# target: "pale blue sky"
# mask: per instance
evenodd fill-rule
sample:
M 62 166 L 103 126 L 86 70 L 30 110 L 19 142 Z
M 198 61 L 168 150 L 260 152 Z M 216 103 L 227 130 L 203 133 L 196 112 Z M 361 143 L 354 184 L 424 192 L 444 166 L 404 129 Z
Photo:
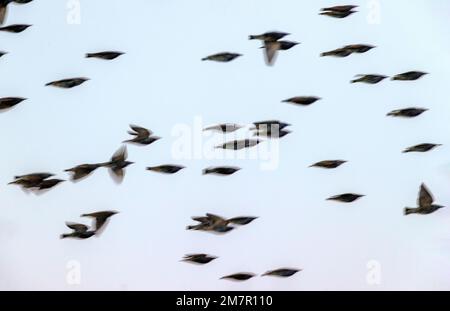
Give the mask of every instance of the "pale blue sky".
M 35 26 L 20 34 L 0 33 L 1 49 L 11 53 L 0 59 L 0 97 L 21 96 L 30 99 L 0 116 L 1 171 L 0 226 L 0 289 L 117 290 L 374 290 L 450 289 L 450 208 L 425 217 L 402 216 L 404 206 L 414 206 L 420 184 L 425 181 L 440 204 L 450 206 L 450 184 L 448 78 L 450 66 L 449 20 L 450 4 L 447 0 L 381 1 L 380 24 L 368 23 L 368 1 L 351 1 L 360 5 L 360 12 L 342 21 L 317 15 L 321 7 L 344 3 L 335 1 L 207 0 L 161 0 L 157 1 L 81 0 L 81 25 L 67 25 L 66 1 L 34 1 L 28 5 L 12 6 L 6 23 L 29 23 Z M 222 122 L 248 123 L 266 119 L 278 119 L 291 123 L 293 132 L 280 142 L 279 165 L 276 170 L 261 170 L 258 160 L 174 160 L 170 151 L 176 138 L 170 135 L 177 124 L 193 125 L 196 117 L 207 125 Z M 65 183 L 42 196 L 26 195 L 18 188 L 5 185 L 17 174 L 39 171 L 52 171 L 67 179 L 62 170 L 81 163 L 106 161 L 126 137 L 127 126 L 132 122 L 150 128 L 164 139 L 148 147 L 129 146 L 131 165 L 122 186 L 114 184 L 106 171 L 100 170 L 79 184 Z M 101 237 L 82 241 L 60 240 L 58 235 L 66 231 L 64 221 L 77 221 L 80 214 L 103 209 L 120 210 Z M 258 220 L 223 237 L 185 230 L 192 216 L 207 212 L 228 216 L 248 215 L 261 216 Z M 300 45 L 280 55 L 274 68 L 265 66 L 258 42 L 248 41 L 248 35 L 271 30 L 287 31 Z M 355 74 L 365 73 L 396 74 L 410 70 L 422 70 L 432 73 L 419 81 L 408 83 L 386 81 L 374 86 L 349 84 Z M 244 271 L 259 273 L 285 266 L 305 269 L 290 279 L 256 278 L 240 284 L 217 279 L 224 275 Z M 319 53 L 353 43 L 364 43 L 379 46 L 371 52 L 342 59 L 320 58 Z M 243 170 L 229 178 L 201 177 L 201 169 L 214 164 L 239 165 Z M 68 91 L 43 86 L 48 81 L 85 75 L 93 80 Z M 387 111 L 411 106 L 431 108 L 416 120 L 385 118 Z M 204 252 L 221 257 L 208 265 L 199 267 L 178 262 L 185 253 Z M 146 166 L 170 163 L 186 165 L 188 169 L 170 177 L 144 171 Z M 84 53 L 116 49 L 128 53 L 113 62 L 83 59 Z M 239 52 L 245 56 L 226 64 L 199 61 L 203 56 L 222 51 Z M 279 102 L 295 95 L 317 95 L 324 99 L 309 107 L 297 107 Z M 71 286 L 66 283 L 66 263 L 72 259 L 81 263 L 81 285 Z M 350 205 L 330 203 L 325 198 L 344 192 L 366 193 L 366 197 Z M 367 262 L 376 259 L 381 265 L 382 284 L 375 286 L 366 283 Z M 424 142 L 441 143 L 445 146 L 426 154 L 401 154 L 405 147 Z M 327 171 L 308 168 L 313 162 L 336 158 L 351 161 L 337 170 Z

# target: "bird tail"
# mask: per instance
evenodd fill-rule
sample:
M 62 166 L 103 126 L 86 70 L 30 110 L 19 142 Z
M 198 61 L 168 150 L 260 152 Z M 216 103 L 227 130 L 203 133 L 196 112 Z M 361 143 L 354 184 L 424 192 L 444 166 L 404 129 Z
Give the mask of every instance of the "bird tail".
M 416 211 L 415 210 L 414 208 L 405 208 L 404 210 L 404 214 L 405 216 L 411 214 L 412 214 Z
M 87 58 L 91 58 L 94 57 L 94 54 L 90 53 L 88 53 L 84 56 Z
M 60 237 L 60 239 L 64 239 L 69 237 L 72 235 L 68 234 L 61 234 Z
M 48 82 L 50 83 L 45 84 L 45 86 L 49 86 L 53 85 L 53 82 Z
M 188 226 L 187 225 L 186 230 L 194 230 L 195 226 Z
M 329 52 L 324 52 L 319 55 L 322 57 L 329 56 L 332 54 Z
M 205 175 L 211 172 L 210 171 L 209 169 L 203 169 L 202 174 L 203 175 Z
M 203 58 L 200 60 L 204 61 L 207 61 L 208 59 L 208 57 Z
M 252 40 L 257 39 L 258 36 L 252 35 L 250 35 L 249 38 L 249 40 Z
M 351 80 L 350 83 L 354 84 L 355 83 L 360 82 L 360 79 L 353 79 L 355 80 Z

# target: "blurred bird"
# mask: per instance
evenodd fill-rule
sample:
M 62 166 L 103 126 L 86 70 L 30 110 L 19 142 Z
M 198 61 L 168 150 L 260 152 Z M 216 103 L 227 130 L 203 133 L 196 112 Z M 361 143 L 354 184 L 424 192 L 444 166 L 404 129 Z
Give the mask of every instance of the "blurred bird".
M 338 167 L 347 162 L 348 161 L 340 160 L 324 160 L 326 161 L 321 161 L 314 164 L 309 167 L 316 167 L 328 169 L 333 169 Z
M 6 17 L 7 11 L 7 6 L 11 3 L 21 4 L 25 4 L 30 2 L 33 0 L 0 0 L 0 25 L 3 24 Z
M 275 138 L 281 138 L 291 133 L 291 131 L 287 130 L 281 130 L 270 128 L 269 129 L 263 130 L 257 130 L 254 134 L 254 136 L 258 137 Z
M 429 109 L 419 108 L 407 108 L 405 109 L 394 110 L 388 113 L 387 116 L 401 117 L 410 118 L 417 117 Z
M 357 79 L 352 80 L 351 83 L 355 83 L 360 82 L 370 84 L 376 84 L 389 77 L 383 75 L 369 74 L 367 75 L 356 75 Z
M 350 49 L 340 48 L 338 49 L 337 49 L 321 53 L 321 57 L 331 56 L 338 57 L 346 57 L 352 54 L 353 53 Z
M 356 11 L 341 12 L 337 11 L 323 11 L 325 12 L 321 12 L 320 15 L 323 15 L 336 18 L 340 18 L 341 19 L 347 17 L 352 14 L 358 12 Z
M 266 276 L 285 277 L 290 277 L 299 272 L 303 270 L 299 269 L 287 268 L 280 268 L 282 269 L 278 269 L 265 272 L 262 276 Z
M 123 180 L 125 173 L 125 168 L 130 165 L 134 163 L 133 162 L 127 161 L 128 155 L 127 149 L 126 146 L 122 146 L 116 151 L 109 162 L 103 163 L 101 165 L 102 167 L 106 167 L 110 169 L 109 172 L 110 170 L 111 175 L 117 183 L 121 183 Z
M 87 239 L 95 235 L 96 231 L 90 231 L 89 229 L 86 225 L 75 223 L 66 222 L 66 226 L 73 230 L 73 233 L 63 234 L 59 237 L 62 239 L 68 238 Z
M 274 31 L 270 31 L 272 32 L 268 32 L 258 35 L 251 35 L 249 36 L 249 40 L 255 40 L 255 39 L 267 42 L 268 41 L 277 41 L 291 34 L 289 33 Z
M 135 125 L 130 125 L 131 131 L 128 131 L 128 134 L 135 136 L 135 137 L 129 140 L 125 140 L 124 143 L 132 143 L 140 145 L 149 145 L 155 142 L 161 138 L 157 136 L 153 136 L 153 132 L 152 131 L 142 127 Z
M 357 5 L 340 5 L 338 6 L 329 7 L 323 8 L 322 7 L 321 11 L 325 11 L 342 12 L 348 12 L 358 7 Z
M 261 48 L 264 48 L 265 56 L 265 60 L 267 65 L 273 65 L 275 61 L 278 51 L 283 51 L 288 50 L 295 46 L 299 44 L 299 43 L 291 41 L 273 41 L 267 40 L 269 41 L 264 41 L 264 46 Z
M 364 197 L 364 195 L 355 194 L 351 193 L 347 193 L 345 194 L 337 195 L 329 198 L 326 200 L 340 201 L 338 202 L 350 203 L 355 201 L 361 198 L 362 197 Z
M 148 167 L 146 168 L 147 170 L 156 172 L 160 173 L 169 174 L 174 174 L 185 168 L 184 166 L 172 165 L 160 165 L 162 166 Z
M 276 120 L 269 120 L 265 121 L 253 122 L 254 127 L 251 128 L 251 130 L 265 130 L 269 128 L 273 128 L 281 130 L 285 128 L 286 127 L 291 126 L 291 124 L 286 123 Z
M 210 167 L 203 170 L 203 175 L 210 175 L 208 174 L 220 175 L 224 176 L 225 175 L 231 175 L 235 173 L 241 169 L 238 167 L 231 167 L 221 166 L 219 167 Z
M 91 80 L 87 78 L 73 78 L 69 79 L 66 79 L 50 82 L 45 85 L 48 86 L 52 86 L 62 88 L 66 88 L 66 89 L 75 87 L 80 85 L 89 80 Z
M 2 27 L 0 27 L 0 31 L 8 32 L 13 33 L 20 33 L 24 31 L 28 28 L 32 26 L 33 25 L 19 24 L 15 24 L 13 25 Z
M 238 273 L 222 277 L 220 278 L 223 279 L 227 279 L 235 281 L 245 281 L 250 279 L 256 276 L 255 274 L 251 273 L 243 272 L 245 273 Z
M 231 123 L 223 123 L 225 124 L 220 124 L 207 127 L 202 130 L 205 131 L 213 131 L 225 133 L 229 133 L 234 132 L 242 128 L 243 126 L 237 124 Z
M 71 176 L 72 181 L 76 181 L 88 176 L 89 175 L 101 166 L 101 164 L 84 164 L 68 169 L 64 171 L 72 173 L 72 178 Z
M 415 213 L 424 215 L 433 213 L 439 209 L 443 208 L 444 206 L 433 204 L 434 203 L 434 199 L 431 193 L 426 186 L 422 182 L 420 189 L 417 201 L 418 208 L 405 208 L 404 211 L 404 215 L 407 215 Z
M 87 53 L 85 57 L 88 58 L 96 58 L 106 60 L 113 60 L 126 53 L 114 51 L 105 51 L 107 52 L 91 53 Z
M 418 79 L 429 73 L 418 71 L 409 71 L 411 72 L 406 72 L 401 74 L 395 75 L 395 76 L 391 78 L 391 80 L 406 81 L 413 81 Z
M 188 254 L 187 256 L 186 254 L 182 260 L 182 261 L 192 263 L 198 264 L 202 265 L 207 264 L 216 259 L 217 259 L 217 257 L 205 254 Z
M 314 103 L 319 100 L 321 100 L 321 98 L 312 96 L 298 96 L 296 97 L 291 98 L 281 101 L 284 103 L 289 103 L 306 106 Z
M 424 143 L 425 144 L 420 144 L 415 146 L 409 147 L 403 151 L 403 153 L 416 152 L 427 152 L 437 147 L 442 146 L 442 144 L 438 144 Z
M 258 218 L 256 217 L 247 216 L 233 217 L 235 218 L 226 219 L 220 216 L 209 213 L 207 213 L 206 216 L 198 217 L 192 217 L 192 219 L 200 223 L 200 224 L 189 226 L 188 225 L 187 230 L 191 230 L 206 231 L 218 233 L 226 233 L 234 229 L 234 226 L 229 226 L 229 224 L 232 224 L 240 226 L 246 225 Z
M 49 179 L 41 182 L 38 187 L 38 190 L 45 190 L 50 189 L 65 181 L 66 180 L 56 179 Z
M 89 217 L 94 218 L 94 226 L 96 233 L 98 233 L 105 227 L 109 220 L 109 218 L 119 213 L 116 211 L 99 211 L 101 212 L 96 212 L 88 214 L 82 214 L 81 217 Z
M 55 175 L 48 173 L 33 173 L 31 174 L 23 175 L 14 177 L 14 181 L 9 183 L 9 185 L 19 185 L 26 189 L 37 188 L 39 188 L 42 183 L 47 179 Z
M 14 97 L 7 97 L 5 98 L 0 98 L 0 110 L 8 109 L 13 107 L 18 104 L 26 100 L 26 98 Z
M 374 48 L 375 48 L 375 46 L 363 44 L 355 44 L 351 45 L 348 45 L 343 47 L 343 49 L 349 50 L 353 53 L 359 53 L 359 54 L 368 52 L 369 51 Z
M 210 55 L 204 58 L 202 58 L 202 61 L 207 61 L 207 60 L 219 62 L 229 62 L 243 55 L 241 54 L 236 53 L 222 52 L 224 53 L 219 53 L 212 55 Z
M 262 140 L 256 139 L 246 139 L 242 140 L 236 140 L 229 142 L 223 144 L 215 147 L 216 148 L 230 150 L 240 150 L 246 148 L 250 148 L 255 146 L 262 142 Z

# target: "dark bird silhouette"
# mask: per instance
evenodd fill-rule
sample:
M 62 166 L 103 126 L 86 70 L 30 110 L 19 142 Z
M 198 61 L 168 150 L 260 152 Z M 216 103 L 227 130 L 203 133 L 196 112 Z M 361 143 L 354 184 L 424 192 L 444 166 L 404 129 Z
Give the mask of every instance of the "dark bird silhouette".
M 395 76 L 391 78 L 391 80 L 404 81 L 413 81 L 417 80 L 425 75 L 429 74 L 428 73 L 419 71 L 409 71 L 411 72 L 406 72 L 401 74 L 395 75 Z
M 325 11 L 340 12 L 347 12 L 351 11 L 359 6 L 355 5 L 338 5 L 340 6 L 337 6 L 322 8 L 321 11 Z
M 146 169 L 150 171 L 167 174 L 174 174 L 185 168 L 184 166 L 174 165 L 160 165 L 162 166 L 147 167 Z
M 63 234 L 59 237 L 62 239 L 69 238 L 83 239 L 87 239 L 95 235 L 96 233 L 95 231 L 89 230 L 88 226 L 82 224 L 66 222 L 66 226 L 73 230 L 73 232 L 71 233 Z
M 285 277 L 290 277 L 303 270 L 299 269 L 291 268 L 281 268 L 279 269 L 273 270 L 265 272 L 262 276 L 269 276 L 282 277 L 287 278 Z
M 45 190 L 50 189 L 65 181 L 66 180 L 56 179 L 48 179 L 41 182 L 38 187 L 38 190 Z
M 437 147 L 442 146 L 442 144 L 438 144 L 424 143 L 425 144 L 421 144 L 406 148 L 403 152 L 403 153 L 416 152 L 427 152 Z
M 280 120 L 269 120 L 265 121 L 261 121 L 255 122 L 253 123 L 254 127 L 250 129 L 255 130 L 253 129 L 260 130 L 265 130 L 269 128 L 272 128 L 281 130 L 285 128 L 286 127 L 291 126 L 291 124 L 279 121 Z
M 418 208 L 408 208 L 408 207 L 404 209 L 404 215 L 415 214 L 413 213 L 418 214 L 425 215 L 430 214 L 444 207 L 440 205 L 434 204 L 434 199 L 431 193 L 426 186 L 422 183 L 419 193 L 417 201 Z
M 216 148 L 230 150 L 240 150 L 246 148 L 250 148 L 255 146 L 262 142 L 262 140 L 256 139 L 246 139 L 242 140 L 236 140 L 229 142 L 223 144 L 215 147 Z
M 101 212 L 97 212 L 86 214 L 81 215 L 81 217 L 89 217 L 94 218 L 94 225 L 95 231 L 96 233 L 100 233 L 102 228 L 103 230 L 110 218 L 119 213 L 116 211 L 99 211 Z
M 119 57 L 120 56 L 126 54 L 122 52 L 112 51 L 107 51 L 105 52 L 91 53 L 87 53 L 85 57 L 88 58 L 96 58 L 106 60 L 113 60 Z
M 234 132 L 242 128 L 242 126 L 237 124 L 231 123 L 223 123 L 225 124 L 220 124 L 207 127 L 202 130 L 207 131 L 213 131 L 225 133 L 229 133 Z
M 7 8 L 10 3 L 23 4 L 25 4 L 30 2 L 33 0 L 0 0 L 0 25 L 2 25 L 3 24 L 7 14 Z
M 51 86 L 68 89 L 71 88 L 78 86 L 89 80 L 91 80 L 87 78 L 73 78 L 69 79 L 66 79 L 50 82 L 45 85 L 47 86 Z
M 26 100 L 26 98 L 14 97 L 8 97 L 4 98 L 0 98 L 0 110 L 3 110 L 11 108 Z
M 0 31 L 8 32 L 13 33 L 20 33 L 24 31 L 28 28 L 32 26 L 32 25 L 19 24 L 15 24 L 13 25 L 6 26 L 4 27 L 0 27 Z
M 238 167 L 233 167 L 221 166 L 219 167 L 210 167 L 203 170 L 203 175 L 209 175 L 211 174 L 225 176 L 231 175 L 235 173 L 241 169 Z
M 344 194 L 333 196 L 327 199 L 327 200 L 340 201 L 338 202 L 350 203 L 355 201 L 361 198 L 362 197 L 364 197 L 364 195 L 350 193 L 346 193 Z
M 296 96 L 298 97 L 294 97 L 281 101 L 284 103 L 288 103 L 305 106 L 310 105 L 321 99 L 322 98 L 311 96 Z
M 388 113 L 387 116 L 400 117 L 409 118 L 413 118 L 418 116 L 427 111 L 429 109 L 419 108 L 408 108 L 404 109 L 394 110 Z
M 149 145 L 157 141 L 162 138 L 157 136 L 153 136 L 153 132 L 152 131 L 142 127 L 135 125 L 130 125 L 131 131 L 128 131 L 128 134 L 135 136 L 134 138 L 127 140 L 124 141 L 124 143 L 132 143 L 140 145 Z
M 360 53 L 365 53 L 375 48 L 375 46 L 363 44 L 355 44 L 351 45 L 348 45 L 343 47 L 343 49 L 345 49 L 349 50 L 353 53 L 357 53 L 362 54 Z
M 387 78 L 388 78 L 387 76 L 374 74 L 370 74 L 366 75 L 356 75 L 357 79 L 352 80 L 351 83 L 356 83 L 360 82 L 370 84 L 376 84 L 382 81 Z
M 64 171 L 72 173 L 71 177 L 72 181 L 76 181 L 86 177 L 89 175 L 101 166 L 101 164 L 84 164 L 68 169 Z
M 258 35 L 250 35 L 249 38 L 250 40 L 254 40 L 269 41 L 277 41 L 291 34 L 289 33 L 274 31 L 270 31 L 272 32 L 268 32 Z
M 207 60 L 211 61 L 222 62 L 229 62 L 243 55 L 241 54 L 236 53 L 222 52 L 224 53 L 219 53 L 207 56 L 207 57 L 202 58 L 202 61 L 207 61 Z
M 200 224 L 189 226 L 185 229 L 190 230 L 204 231 L 217 233 L 222 234 L 228 232 L 236 228 L 228 225 L 232 224 L 240 226 L 246 225 L 258 218 L 256 217 L 245 216 L 235 217 L 230 219 L 226 219 L 220 216 L 209 213 L 207 213 L 206 216 L 198 217 L 192 217 L 192 219 L 200 223 Z
M 245 281 L 250 279 L 256 276 L 256 275 L 252 273 L 242 272 L 244 273 L 239 273 L 228 275 L 220 278 L 222 279 L 226 279 L 236 281 Z
M 182 260 L 183 262 L 187 262 L 191 263 L 198 264 L 202 265 L 207 264 L 216 259 L 217 259 L 217 257 L 205 254 L 188 254 L 187 256 L 186 254 Z
M 19 185 L 26 189 L 37 188 L 39 188 L 42 183 L 47 179 L 55 175 L 48 173 L 33 173 L 31 174 L 23 175 L 14 177 L 14 181 L 9 183 L 9 185 Z
M 116 151 L 109 162 L 103 163 L 101 165 L 102 167 L 106 167 L 110 169 L 109 172 L 110 170 L 111 175 L 117 183 L 121 183 L 123 180 L 125 173 L 125 168 L 130 165 L 134 163 L 133 162 L 127 161 L 128 155 L 127 149 L 126 146 L 122 146 Z
M 281 138 L 291 133 L 291 131 L 287 130 L 281 130 L 270 128 L 263 130 L 257 130 L 254 134 L 254 136 L 260 137 L 273 138 Z
M 347 162 L 348 161 L 340 160 L 324 160 L 326 161 L 321 161 L 314 164 L 309 167 L 316 167 L 328 169 L 333 169 L 338 167 Z
M 321 53 L 321 57 L 331 56 L 338 57 L 346 57 L 352 54 L 353 52 L 349 49 L 341 48 L 339 48 L 337 49 Z
M 321 12 L 320 15 L 323 15 L 336 18 L 341 18 L 339 19 L 345 18 L 351 15 L 352 14 L 358 12 L 356 11 L 341 12 L 335 11 L 323 11 L 325 12 Z

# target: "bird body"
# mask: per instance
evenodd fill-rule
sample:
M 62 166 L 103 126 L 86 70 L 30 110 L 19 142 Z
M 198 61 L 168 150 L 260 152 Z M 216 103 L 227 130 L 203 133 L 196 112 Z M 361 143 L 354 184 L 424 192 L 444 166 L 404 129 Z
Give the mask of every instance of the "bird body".
M 0 98 L 0 110 L 8 109 L 13 107 L 26 100 L 26 98 L 16 97 L 7 97 L 3 98 Z
M 6 26 L 4 27 L 0 27 L 0 31 L 8 32 L 13 33 L 20 33 L 24 31 L 28 28 L 32 26 L 33 25 L 19 24 L 15 24 L 13 25 Z
M 221 166 L 219 167 L 210 167 L 203 170 L 203 175 L 209 175 L 211 174 L 224 176 L 227 175 L 231 175 L 235 173 L 241 169 L 237 167 L 231 167 Z
M 243 273 L 238 273 L 225 276 L 220 279 L 226 279 L 236 281 L 245 281 L 250 279 L 256 276 L 255 274 L 246 272 L 241 272 Z
M 411 71 L 396 75 L 393 78 L 392 76 L 392 80 L 403 81 L 414 81 L 419 79 L 425 75 L 429 74 L 428 73 L 419 71 Z
M 221 52 L 223 53 L 219 53 L 211 55 L 210 55 L 204 58 L 202 58 L 202 61 L 207 61 L 207 60 L 211 61 L 222 62 L 229 62 L 241 56 L 242 56 L 242 54 L 226 52 Z
M 321 100 L 321 98 L 313 96 L 296 96 L 298 97 L 294 97 L 281 101 L 284 103 L 289 103 L 298 105 L 307 106 L 312 104 L 319 100 Z
M 96 233 L 95 231 L 89 230 L 89 229 L 86 225 L 75 223 L 66 222 L 66 226 L 73 230 L 73 232 L 71 233 L 63 234 L 59 237 L 62 239 L 69 238 L 83 239 L 87 239 L 95 235 Z
M 216 148 L 224 149 L 229 150 L 241 150 L 245 148 L 249 148 L 253 147 L 257 145 L 263 141 L 256 139 L 245 139 L 243 140 L 236 140 L 229 142 L 223 144 L 215 147 Z
M 270 31 L 272 32 L 268 32 L 258 35 L 250 35 L 249 38 L 251 40 L 255 40 L 268 41 L 277 41 L 285 37 L 286 36 L 291 35 L 288 33 L 276 31 Z
M 348 161 L 340 160 L 324 160 L 326 161 L 321 161 L 314 164 L 309 167 L 316 167 L 328 169 L 333 169 L 338 167 L 347 162 Z
M 405 208 L 404 211 L 404 215 L 415 214 L 427 215 L 433 213 L 438 210 L 444 207 L 440 205 L 434 204 L 434 199 L 431 193 L 424 183 L 422 183 L 422 184 L 419 191 L 417 202 L 418 207 L 416 208 Z
M 323 11 L 325 12 L 321 12 L 320 15 L 323 15 L 335 18 L 339 18 L 340 19 L 345 18 L 349 16 L 354 13 L 356 13 L 356 11 L 349 11 L 345 12 L 335 11 Z
M 357 79 L 352 80 L 351 83 L 356 83 L 360 82 L 370 84 L 376 84 L 382 81 L 387 78 L 388 78 L 387 76 L 374 74 L 370 74 L 366 75 L 356 75 Z
M 414 145 L 416 146 L 409 147 L 403 151 L 403 153 L 418 152 L 427 152 L 432 150 L 436 148 L 437 147 L 442 146 L 442 144 L 437 144 L 427 143 L 423 143 L 425 144 Z
M 337 6 L 322 8 L 321 11 L 326 11 L 339 12 L 343 13 L 351 11 L 359 6 L 355 5 L 338 5 L 340 6 Z
M 68 169 L 64 170 L 67 172 L 73 173 L 72 174 L 71 180 L 76 181 L 88 176 L 89 175 L 101 166 L 101 164 L 84 164 Z
M 413 118 L 418 116 L 427 111 L 429 109 L 419 108 L 408 108 L 404 109 L 394 110 L 388 113 L 387 116 L 400 117 L 409 118 Z
M 299 269 L 291 268 L 280 268 L 282 269 L 278 269 L 265 272 L 262 276 L 266 276 L 285 277 L 290 277 L 303 270 Z
M 185 255 L 182 261 L 191 263 L 198 264 L 202 265 L 207 264 L 216 259 L 217 259 L 217 257 L 205 254 L 188 254 L 190 255 Z
M 71 88 L 78 86 L 89 80 L 88 78 L 69 78 L 71 79 L 66 79 L 50 82 L 45 85 L 47 86 L 51 86 L 68 89 Z
M 117 183 L 121 183 L 123 180 L 125 173 L 125 168 L 130 165 L 134 163 L 133 162 L 127 161 L 128 155 L 127 149 L 126 146 L 123 146 L 117 150 L 113 155 L 110 161 L 105 163 L 101 163 L 100 166 L 109 168 L 110 170 L 111 175 Z
M 87 53 L 85 57 L 88 58 L 96 58 L 106 60 L 113 60 L 126 53 L 114 51 L 107 51 L 105 52 L 91 53 Z
M 134 138 L 127 140 L 124 141 L 124 143 L 133 143 L 139 145 L 149 145 L 161 139 L 161 137 L 155 136 L 153 136 L 153 132 L 151 130 L 135 125 L 130 125 L 131 130 L 127 132 L 129 134 L 133 136 L 134 136 Z
M 280 120 L 269 120 L 265 121 L 261 121 L 255 122 L 253 123 L 254 127 L 250 129 L 255 130 L 265 130 L 269 128 L 272 128 L 281 130 L 285 128 L 286 127 L 291 126 L 291 124 L 279 121 Z
M 357 194 L 351 193 L 346 193 L 344 194 L 333 196 L 327 199 L 328 200 L 336 201 L 346 203 L 350 203 L 355 201 L 361 198 L 362 197 L 364 197 L 364 195 Z
M 148 167 L 146 168 L 147 170 L 165 174 L 174 174 L 185 168 L 184 166 L 174 165 L 159 165 L 161 166 Z
M 205 131 L 213 131 L 225 133 L 229 133 L 234 132 L 242 128 L 242 126 L 238 124 L 230 123 L 222 123 L 224 124 L 220 124 L 207 127 L 202 130 Z

